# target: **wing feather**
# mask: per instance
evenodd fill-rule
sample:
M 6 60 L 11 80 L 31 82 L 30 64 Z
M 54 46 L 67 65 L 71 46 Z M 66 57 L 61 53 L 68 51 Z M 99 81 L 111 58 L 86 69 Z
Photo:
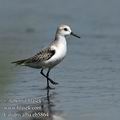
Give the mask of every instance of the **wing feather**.
M 52 49 L 48 48 L 41 50 L 41 51 L 32 57 L 27 59 L 21 60 L 19 60 L 11 63 L 16 63 L 18 65 L 27 65 L 28 64 L 41 62 L 45 61 L 49 59 L 55 54 L 55 50 L 51 50 Z
M 55 50 L 51 50 L 50 48 L 48 49 L 49 48 L 45 49 L 42 50 L 34 56 L 28 59 L 27 59 L 25 63 L 35 63 L 45 61 L 49 59 L 55 54 Z

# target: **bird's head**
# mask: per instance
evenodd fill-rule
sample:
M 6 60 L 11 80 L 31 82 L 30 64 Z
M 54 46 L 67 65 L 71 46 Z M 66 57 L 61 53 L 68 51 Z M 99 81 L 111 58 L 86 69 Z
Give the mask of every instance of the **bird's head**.
M 67 25 L 60 25 L 57 29 L 57 34 L 64 36 L 66 36 L 70 35 L 75 36 L 75 37 L 80 38 L 79 36 L 72 32 L 71 28 Z

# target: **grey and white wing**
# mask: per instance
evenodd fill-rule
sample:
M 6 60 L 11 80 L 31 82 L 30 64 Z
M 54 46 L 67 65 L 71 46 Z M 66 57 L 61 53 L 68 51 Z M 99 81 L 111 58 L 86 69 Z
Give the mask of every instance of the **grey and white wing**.
M 27 65 L 28 64 L 41 62 L 45 61 L 49 59 L 55 54 L 55 50 L 51 50 L 52 49 L 48 48 L 41 50 L 41 51 L 32 57 L 27 59 L 21 60 L 19 60 L 11 63 L 14 63 L 18 65 Z
M 34 56 L 28 59 L 29 60 L 25 62 L 32 62 L 32 63 L 36 62 L 40 62 L 45 61 L 49 59 L 55 54 L 55 50 L 52 50 L 50 48 L 44 49 L 42 50 Z

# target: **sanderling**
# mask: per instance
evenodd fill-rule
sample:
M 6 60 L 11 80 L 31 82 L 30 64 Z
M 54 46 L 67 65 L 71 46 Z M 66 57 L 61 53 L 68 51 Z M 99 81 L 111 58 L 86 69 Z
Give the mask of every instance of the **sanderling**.
M 32 57 L 26 59 L 20 60 L 13 62 L 11 63 L 15 63 L 17 65 L 22 65 L 34 68 L 41 69 L 41 72 L 40 72 L 47 80 L 47 87 L 45 88 L 50 89 L 51 87 L 49 85 L 49 81 L 53 84 L 55 85 L 58 84 L 58 83 L 52 80 L 49 76 L 50 70 L 55 66 L 61 62 L 64 58 L 66 54 L 67 50 L 66 36 L 71 35 L 76 36 L 74 37 L 80 38 L 80 37 L 72 32 L 70 27 L 66 25 L 60 25 L 57 29 L 55 36 L 55 38 L 47 48 L 43 49 L 38 53 Z M 43 70 L 47 68 L 48 70 L 46 75 L 43 71 Z

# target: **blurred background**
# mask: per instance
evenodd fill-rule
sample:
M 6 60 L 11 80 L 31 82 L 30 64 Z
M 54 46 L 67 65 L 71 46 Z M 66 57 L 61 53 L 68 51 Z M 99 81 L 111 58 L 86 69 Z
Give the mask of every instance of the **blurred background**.
M 55 0 L 47 1 L 49 0 L 0 0 L 0 118 L 3 120 L 23 120 L 28 118 L 17 116 L 26 113 L 42 112 L 49 113 L 49 117 L 35 118 L 29 117 L 29 120 L 39 120 L 43 119 L 54 120 L 74 120 L 72 119 L 81 120 L 118 120 L 120 116 L 120 51 L 120 1 L 118 0 Z M 55 90 L 48 91 L 42 90 L 46 85 L 46 79 L 39 74 L 39 70 L 23 67 L 15 66 L 10 63 L 13 61 L 29 57 L 33 55 L 53 40 L 58 25 L 65 24 L 70 25 L 74 32 L 81 36 L 81 39 L 77 39 L 73 37 L 69 37 L 67 41 L 68 43 L 68 54 L 64 61 L 51 72 L 51 76 L 55 81 L 59 82 L 59 85 L 55 86 Z M 19 105 L 20 107 L 29 106 L 41 107 L 38 111 L 32 110 L 5 108 L 6 107 L 15 107 Z M 40 100 L 38 103 L 29 101 L 33 99 Z

